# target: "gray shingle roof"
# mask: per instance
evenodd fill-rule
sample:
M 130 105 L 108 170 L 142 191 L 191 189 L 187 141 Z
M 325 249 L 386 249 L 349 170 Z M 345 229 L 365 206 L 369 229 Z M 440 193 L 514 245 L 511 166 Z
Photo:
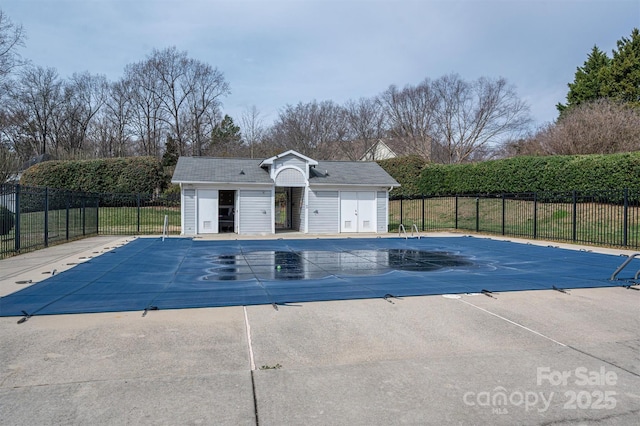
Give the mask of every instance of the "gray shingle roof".
M 318 161 L 318 165 L 314 168 L 312 168 L 309 181 L 310 185 L 318 185 L 322 184 L 329 185 L 363 185 L 386 186 L 400 186 L 398 182 L 389 175 L 384 169 L 374 162 L 369 162 L 329 161 Z
M 261 159 L 218 158 L 202 157 L 180 157 L 176 166 L 172 179 L 172 183 L 190 183 L 199 182 L 222 183 L 245 183 L 274 184 L 267 169 L 260 167 Z M 400 186 L 397 182 L 375 162 L 322 161 L 318 161 L 318 165 L 311 169 L 309 185 L 360 185 L 383 186 Z
M 259 166 L 262 159 L 217 158 L 204 157 L 180 157 L 177 164 L 171 181 L 175 183 L 186 182 L 238 183 L 262 183 L 273 184 L 273 180 L 269 177 L 269 172 Z

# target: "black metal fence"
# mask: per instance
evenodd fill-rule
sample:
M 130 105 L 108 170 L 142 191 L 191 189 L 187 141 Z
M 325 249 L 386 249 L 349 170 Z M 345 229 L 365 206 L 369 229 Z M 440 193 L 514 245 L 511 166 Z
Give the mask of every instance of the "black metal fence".
M 159 234 L 163 233 L 164 218 L 167 217 L 167 234 L 181 234 L 180 194 L 165 195 L 147 194 L 100 194 L 99 225 L 99 233 L 107 235 L 122 235 Z
M 2 184 L 0 188 L 0 258 L 79 238 L 101 234 L 114 235 L 161 234 L 164 229 L 165 215 L 168 219 L 167 233 L 180 234 L 180 195 L 160 196 L 153 194 L 94 194 L 46 188 L 7 184 Z
M 458 230 L 518 237 L 640 249 L 640 190 L 625 189 L 616 191 L 549 193 L 544 192 L 511 194 L 391 197 L 389 203 L 389 232 L 397 232 L 401 223 L 409 233 L 414 224 L 420 231 Z M 134 194 L 95 194 L 4 184 L 0 188 L 0 258 L 70 240 L 93 235 L 119 235 L 162 234 L 166 217 L 168 221 L 167 233 L 179 234 L 181 230 L 180 195 Z
M 98 214 L 99 200 L 97 195 L 53 189 L 4 184 L 0 186 L 0 257 L 4 257 L 13 253 L 20 253 L 81 237 L 98 234 Z
M 389 231 L 396 232 L 401 223 L 409 233 L 415 224 L 420 231 L 459 230 L 526 238 L 632 248 L 640 248 L 640 190 L 623 189 L 615 191 L 549 193 L 545 192 L 490 195 L 472 195 L 391 197 L 389 204 Z

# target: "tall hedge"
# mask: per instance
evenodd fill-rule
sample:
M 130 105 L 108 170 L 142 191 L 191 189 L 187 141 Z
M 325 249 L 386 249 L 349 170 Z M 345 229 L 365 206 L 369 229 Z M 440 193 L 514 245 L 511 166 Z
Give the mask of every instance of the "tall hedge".
M 152 157 L 129 157 L 125 158 L 117 158 L 70 161 L 48 161 L 32 166 L 23 173 L 20 182 L 25 185 L 32 186 L 43 186 L 54 188 L 100 193 L 152 193 L 157 190 L 161 190 L 167 186 L 169 178 L 164 172 L 159 160 Z
M 401 184 L 401 187 L 393 190 L 391 195 L 413 195 L 421 192 L 418 185 L 420 173 L 427 163 L 421 157 L 414 155 L 410 156 L 402 157 L 376 161 L 379 165 L 397 181 Z
M 514 193 L 543 191 L 558 192 L 577 190 L 581 191 L 632 188 L 640 186 L 640 152 L 606 155 L 552 156 L 518 157 L 508 159 L 469 164 L 452 165 L 430 164 L 423 168 L 420 175 L 416 194 L 477 194 Z

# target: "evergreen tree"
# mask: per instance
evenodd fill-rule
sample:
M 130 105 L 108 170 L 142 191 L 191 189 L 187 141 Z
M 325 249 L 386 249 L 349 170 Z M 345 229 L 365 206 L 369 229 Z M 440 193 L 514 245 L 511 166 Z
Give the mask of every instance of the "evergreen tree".
M 595 45 L 583 66 L 577 68 L 574 81 L 568 84 L 567 104 L 556 104 L 561 119 L 567 111 L 583 103 L 591 102 L 604 98 L 629 104 L 634 107 L 640 107 L 640 30 L 634 28 L 629 39 L 625 37 L 617 41 L 617 49 L 613 50 L 613 55 L 611 59 Z
M 215 126 L 212 132 L 209 152 L 215 156 L 225 157 L 234 155 L 238 150 L 241 139 L 240 127 L 234 124 L 233 120 L 229 115 L 225 115 L 222 121 Z
M 173 137 L 169 135 L 166 141 L 165 151 L 162 157 L 162 166 L 166 167 L 175 166 L 179 158 L 178 145 L 176 141 Z
M 606 72 L 608 82 L 603 94 L 613 99 L 629 103 L 636 107 L 640 106 L 640 31 L 636 28 L 632 31 L 631 38 L 623 38 L 617 42 L 617 49 L 613 53 L 613 57 L 610 64 Z
M 575 75 L 574 83 L 568 83 L 569 91 L 567 95 L 567 104 L 565 105 L 558 103 L 557 108 L 562 116 L 564 112 L 584 102 L 595 101 L 603 96 L 607 85 L 607 70 L 611 62 L 610 58 L 596 46 L 594 46 L 583 66 L 577 68 Z

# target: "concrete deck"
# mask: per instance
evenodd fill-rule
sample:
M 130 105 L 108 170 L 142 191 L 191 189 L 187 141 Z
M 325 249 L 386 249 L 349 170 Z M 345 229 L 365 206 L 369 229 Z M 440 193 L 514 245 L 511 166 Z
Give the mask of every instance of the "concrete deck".
M 198 424 L 323 425 L 454 424 L 637 425 L 640 418 L 640 291 L 619 288 L 594 289 L 500 293 L 495 298 L 468 294 L 456 299 L 438 296 L 308 303 L 278 307 L 260 306 L 153 311 L 143 317 L 141 312 L 130 312 L 32 317 L 20 325 L 15 317 L 0 318 L 0 425 L 92 424 Z M 15 282 L 39 281 L 91 256 L 96 256 L 126 242 L 128 238 L 97 236 L 0 261 L 0 295 L 8 294 L 27 286 Z M 598 251 L 626 253 L 615 249 Z

